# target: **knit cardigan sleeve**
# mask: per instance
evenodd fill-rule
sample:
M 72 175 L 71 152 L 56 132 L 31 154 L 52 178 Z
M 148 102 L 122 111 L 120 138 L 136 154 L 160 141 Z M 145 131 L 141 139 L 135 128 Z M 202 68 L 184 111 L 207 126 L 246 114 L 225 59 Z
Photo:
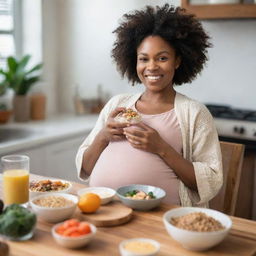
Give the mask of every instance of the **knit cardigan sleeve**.
M 183 154 L 186 159 L 192 162 L 194 169 L 197 183 L 198 193 L 188 188 L 182 183 L 180 187 L 180 193 L 182 205 L 187 205 L 204 207 L 208 206 L 208 202 L 219 192 L 223 182 L 222 163 L 222 159 L 219 141 L 217 131 L 215 127 L 213 118 L 205 106 L 197 102 L 187 98 L 182 106 L 181 127 L 183 138 Z
M 79 148 L 77 153 L 76 156 L 76 167 L 78 175 L 79 178 L 84 181 L 88 179 L 89 177 L 83 170 L 82 172 L 82 167 L 83 155 L 86 149 L 91 145 L 99 131 L 103 128 L 110 113 L 116 101 L 116 97 L 112 97 L 104 107 L 100 113 L 97 121 L 94 127 L 84 141 Z

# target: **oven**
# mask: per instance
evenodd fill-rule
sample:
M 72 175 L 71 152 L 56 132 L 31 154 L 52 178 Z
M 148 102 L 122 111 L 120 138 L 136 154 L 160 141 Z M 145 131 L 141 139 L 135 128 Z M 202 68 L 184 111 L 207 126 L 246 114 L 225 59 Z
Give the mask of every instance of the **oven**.
M 252 110 L 239 109 L 230 107 L 231 106 L 206 104 L 207 107 L 213 116 L 217 130 L 218 130 L 219 138 L 222 141 L 226 141 L 231 142 L 240 143 L 245 145 L 245 152 L 240 184 L 238 195 L 238 198 L 235 215 L 239 217 L 256 220 L 256 111 Z

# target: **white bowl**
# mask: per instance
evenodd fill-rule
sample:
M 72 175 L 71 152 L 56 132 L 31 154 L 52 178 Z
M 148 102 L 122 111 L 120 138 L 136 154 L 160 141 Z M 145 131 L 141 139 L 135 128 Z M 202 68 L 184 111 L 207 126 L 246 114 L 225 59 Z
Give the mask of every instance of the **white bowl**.
M 77 191 L 78 196 L 80 196 L 87 193 L 94 193 L 100 196 L 101 200 L 101 205 L 107 204 L 107 203 L 111 202 L 114 197 L 116 193 L 117 192 L 113 189 L 105 187 L 87 187 L 89 188 L 84 188 Z
M 88 244 L 92 239 L 95 236 L 97 229 L 94 225 L 89 223 L 91 229 L 91 233 L 87 234 L 77 237 L 69 237 L 63 236 L 59 234 L 55 231 L 58 226 L 62 224 L 63 223 L 58 223 L 52 227 L 52 234 L 56 242 L 62 246 L 68 248 L 79 248 L 84 246 Z
M 160 244 L 156 241 L 151 239 L 143 238 L 132 238 L 134 239 L 129 239 L 122 241 L 119 245 L 119 249 L 122 256 L 153 256 L 157 254 L 159 252 L 160 248 Z M 138 252 L 127 250 L 125 247 L 126 244 L 132 242 L 148 243 L 154 246 L 156 248 L 150 252 Z
M 119 197 L 123 204 L 136 210 L 145 211 L 150 210 L 158 206 L 166 195 L 165 191 L 163 189 L 153 186 L 148 185 L 132 184 L 133 185 L 129 185 L 121 187 L 117 189 L 117 196 Z M 155 199 L 143 200 L 139 200 L 133 199 L 126 197 L 125 196 L 126 193 L 133 190 L 136 190 L 143 191 L 146 193 L 153 192 L 153 193 L 156 197 Z
M 232 226 L 232 222 L 230 218 L 226 215 L 220 212 L 213 210 L 204 208 L 188 207 L 179 207 L 166 212 L 163 217 L 163 221 L 166 229 L 169 234 L 172 238 L 180 243 L 184 248 L 195 251 L 202 251 L 210 248 L 220 243 L 227 235 Z M 219 221 L 225 228 L 225 229 L 218 231 L 207 232 L 203 232 L 189 231 L 184 229 L 178 228 L 170 223 L 171 218 L 176 217 L 182 216 L 193 212 L 202 212 L 211 217 Z
M 68 181 L 59 179 L 50 179 L 48 180 L 55 181 L 61 181 L 63 183 L 67 183 L 69 184 L 67 188 L 62 190 L 54 191 L 38 192 L 29 190 L 30 199 L 31 198 L 33 198 L 40 195 L 44 195 L 48 193 L 69 193 L 71 191 L 72 187 L 72 183 Z
M 32 209 L 37 215 L 39 217 L 44 220 L 48 222 L 52 222 L 53 223 L 62 221 L 67 219 L 71 217 L 73 214 L 76 208 L 78 201 L 78 200 L 77 196 L 69 194 L 63 193 L 49 193 L 51 194 L 46 194 L 35 197 L 31 200 L 30 199 L 30 204 L 32 208 Z M 61 196 L 73 202 L 73 204 L 68 206 L 62 207 L 51 208 L 49 207 L 43 207 L 38 205 L 33 202 L 36 200 L 44 197 L 48 197 L 49 196 Z

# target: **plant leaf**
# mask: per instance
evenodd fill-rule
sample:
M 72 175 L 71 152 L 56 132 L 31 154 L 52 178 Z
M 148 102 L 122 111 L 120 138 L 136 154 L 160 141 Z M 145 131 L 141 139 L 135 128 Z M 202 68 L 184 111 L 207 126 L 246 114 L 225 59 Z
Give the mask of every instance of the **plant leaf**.
M 16 71 L 17 66 L 17 62 L 15 58 L 11 56 L 7 58 L 7 63 L 9 68 L 9 72 L 10 70 L 12 74 L 13 73 Z
M 22 71 L 26 68 L 25 67 L 29 61 L 31 57 L 31 55 L 25 55 L 18 64 L 17 71 L 20 72 L 18 71 Z
M 41 64 L 38 64 L 32 68 L 32 69 L 27 72 L 27 74 L 29 74 L 42 68 L 43 67 L 43 63 L 39 63 Z
M 36 77 L 31 77 L 28 79 L 24 79 L 24 80 L 19 87 L 19 89 L 16 93 L 16 94 L 21 95 L 26 95 L 29 90 L 30 90 L 31 86 L 35 84 L 38 80 L 39 82 L 40 77 L 38 76 L 34 76 Z

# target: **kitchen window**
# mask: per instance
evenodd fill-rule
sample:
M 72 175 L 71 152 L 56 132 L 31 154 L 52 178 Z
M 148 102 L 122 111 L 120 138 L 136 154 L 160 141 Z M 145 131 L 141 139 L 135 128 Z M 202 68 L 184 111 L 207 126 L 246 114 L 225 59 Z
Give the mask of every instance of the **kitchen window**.
M 4 68 L 6 65 L 6 60 L 8 56 L 13 55 L 17 55 L 20 53 L 21 45 L 20 35 L 21 35 L 20 27 L 21 21 L 20 16 L 21 18 L 20 12 L 21 8 L 20 7 L 21 4 L 19 0 L 0 0 L 0 68 Z

